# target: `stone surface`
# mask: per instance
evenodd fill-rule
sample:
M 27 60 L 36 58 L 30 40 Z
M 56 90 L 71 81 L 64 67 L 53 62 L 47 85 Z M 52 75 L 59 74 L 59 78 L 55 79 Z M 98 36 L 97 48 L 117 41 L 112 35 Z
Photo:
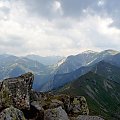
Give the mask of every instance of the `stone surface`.
M 71 110 L 72 114 L 74 114 L 81 115 L 79 114 L 85 115 L 89 115 L 89 111 L 87 103 L 85 98 L 83 97 L 79 97 L 81 96 L 73 98 L 73 101 L 71 103 Z
M 23 112 L 18 109 L 17 109 L 12 106 L 9 108 L 7 108 L 0 113 L 0 120 L 26 120 L 24 116 Z
M 61 108 L 63 107 L 57 107 L 59 108 L 50 109 L 46 110 L 44 114 L 44 120 L 69 120 L 69 119 L 66 112 Z
M 52 98 L 56 98 L 58 100 L 63 102 L 63 105 L 66 112 L 72 116 L 81 115 L 89 115 L 89 111 L 86 99 L 84 98 L 86 97 L 80 96 L 74 97 L 62 94 L 60 95 L 56 95 Z
M 55 108 L 60 107 L 58 106 L 64 107 L 64 106 L 63 102 L 56 99 L 52 99 L 50 104 L 49 107 L 50 108 Z
M 31 106 L 33 106 L 39 111 L 43 111 L 44 109 L 43 110 L 42 106 L 39 101 L 33 101 L 31 104 Z
M 30 98 L 31 102 L 36 101 L 40 101 L 44 96 L 44 94 L 40 92 L 38 92 L 31 90 L 30 93 Z
M 33 75 L 32 73 L 28 73 L 26 74 L 25 74 L 15 78 L 10 78 L 6 79 L 1 83 L 0 92 L 0 109 L 8 107 L 12 105 L 17 108 L 20 109 L 30 109 L 30 98 L 29 93 L 30 95 L 30 90 L 32 89 L 33 79 Z

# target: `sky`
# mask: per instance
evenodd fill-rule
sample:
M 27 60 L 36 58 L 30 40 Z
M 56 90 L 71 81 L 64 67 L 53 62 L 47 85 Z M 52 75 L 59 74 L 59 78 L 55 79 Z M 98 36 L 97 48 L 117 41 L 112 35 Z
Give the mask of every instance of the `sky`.
M 79 53 L 85 50 L 93 50 L 98 51 L 108 49 L 113 49 L 120 50 L 120 0 L 0 0 L 0 54 L 8 53 L 9 54 L 20 55 L 35 54 L 43 56 L 49 56 L 53 55 L 66 56 Z

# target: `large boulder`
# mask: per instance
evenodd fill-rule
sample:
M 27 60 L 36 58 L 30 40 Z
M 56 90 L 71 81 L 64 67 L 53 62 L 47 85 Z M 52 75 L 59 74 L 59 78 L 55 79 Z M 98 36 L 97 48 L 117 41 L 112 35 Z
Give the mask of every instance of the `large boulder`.
M 0 114 L 0 120 L 26 120 L 24 116 L 23 112 L 18 109 L 17 109 L 12 106 L 9 108 L 7 108 L 3 110 Z
M 0 109 L 2 109 L 8 107 L 12 105 L 17 108 L 21 110 L 24 109 L 30 109 L 30 90 L 31 92 L 34 77 L 32 73 L 28 72 L 30 73 L 27 73 L 15 78 L 11 78 L 5 79 L 2 83 L 1 81 L 0 88 Z
M 69 120 L 69 119 L 66 112 L 64 112 L 66 111 L 61 108 L 63 107 L 57 107 L 59 108 L 50 109 L 46 110 L 44 114 L 44 120 Z

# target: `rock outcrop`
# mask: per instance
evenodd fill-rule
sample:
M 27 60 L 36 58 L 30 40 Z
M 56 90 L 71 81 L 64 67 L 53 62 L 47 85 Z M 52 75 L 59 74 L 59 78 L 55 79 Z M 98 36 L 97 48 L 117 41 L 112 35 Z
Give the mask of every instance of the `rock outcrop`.
M 77 97 L 61 94 L 62 95 L 55 95 L 51 93 L 45 93 L 37 92 L 32 90 L 32 86 L 34 78 L 34 75 L 30 72 L 15 78 L 11 78 L 3 80 L 0 84 L 0 120 L 71 120 L 71 118 L 74 118 L 76 120 L 82 120 L 80 119 L 84 117 L 86 119 L 89 118 L 92 120 L 92 116 L 89 116 L 89 111 L 87 103 L 85 98 L 81 96 L 77 96 Z M 85 116 L 80 116 L 80 115 L 84 115 Z M 101 120 L 103 120 L 102 117 Z
M 16 78 L 12 78 L 6 79 L 1 83 L 0 90 L 0 109 L 8 107 L 12 105 L 17 108 L 21 110 L 24 109 L 30 109 L 30 90 L 32 89 L 32 85 L 33 83 L 34 77 L 32 73 L 29 73 L 22 75 Z

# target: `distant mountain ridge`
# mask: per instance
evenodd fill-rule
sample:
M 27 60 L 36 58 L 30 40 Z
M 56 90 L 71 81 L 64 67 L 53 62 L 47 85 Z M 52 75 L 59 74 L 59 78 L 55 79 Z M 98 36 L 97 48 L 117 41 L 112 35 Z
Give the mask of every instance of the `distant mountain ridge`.
M 28 55 L 24 57 L 32 60 L 37 61 L 45 65 L 51 65 L 55 64 L 59 61 L 63 59 L 65 57 L 57 56 L 48 56 L 44 57 L 37 55 L 31 54 L 33 55 Z
M 42 59 L 38 60 L 35 58 L 34 58 L 35 60 L 29 59 L 31 58 L 24 57 L 20 57 L 12 55 L 7 54 L 4 54 L 0 55 L 0 80 L 2 80 L 6 78 L 19 76 L 19 75 L 23 74 L 27 72 L 31 72 L 35 74 L 35 78 L 36 78 L 33 86 L 35 87 L 33 88 L 39 87 L 44 83 L 48 81 L 51 77 L 52 69 L 49 65 L 45 65 L 39 62 L 40 61 L 42 61 L 40 60 Z M 49 56 L 47 61 L 51 62 L 51 60 L 54 64 L 58 61 L 62 59 L 62 57 L 57 57 L 57 56 L 55 57 L 51 56 L 50 58 Z M 47 58 L 48 57 L 44 58 L 47 59 Z
M 101 61 L 103 61 L 112 65 L 119 67 L 120 65 L 120 63 L 118 59 L 120 59 L 120 54 L 118 51 L 112 50 L 106 50 L 101 52 L 97 52 L 89 50 L 84 52 L 77 54 L 79 55 L 71 55 L 66 58 L 64 57 L 45 57 L 46 60 L 50 62 L 50 58 L 56 58 L 51 62 L 55 61 L 53 65 L 45 65 L 41 63 L 40 64 L 41 58 L 41 57 L 37 55 L 30 55 L 23 57 L 19 57 L 12 55 L 6 54 L 0 55 L 0 78 L 1 80 L 5 78 L 10 77 L 19 76 L 19 75 L 29 71 L 34 73 L 36 78 L 33 87 L 38 90 L 42 90 L 43 87 L 45 91 L 49 89 L 47 88 L 50 88 L 50 90 L 55 87 L 54 86 L 58 87 L 63 85 L 75 79 L 79 76 L 84 74 L 88 72 L 90 68 Z M 69 74 L 69 72 L 72 76 L 70 78 Z M 47 61 L 42 60 L 45 62 Z M 31 58 L 26 58 L 29 57 Z M 49 83 L 49 87 L 48 85 Z
M 117 61 L 116 56 L 117 56 L 118 59 L 119 55 L 120 55 L 118 51 L 110 50 L 104 50 L 106 51 L 98 52 L 90 51 L 86 51 L 80 54 L 74 56 L 70 56 L 58 63 L 62 63 L 57 66 L 55 71 L 54 74 L 54 78 L 52 80 L 42 86 L 41 90 L 45 91 L 46 90 L 51 90 L 52 88 L 54 89 L 63 85 L 69 82 L 86 73 L 92 69 L 94 72 L 98 72 L 99 71 L 102 75 L 102 70 L 104 70 L 104 73 L 108 73 L 109 70 L 109 74 L 105 76 L 107 76 L 110 80 L 110 77 L 115 80 L 119 80 L 119 76 L 120 72 L 118 64 L 120 65 L 120 61 L 118 61 Z M 114 71 L 111 71 L 111 74 L 109 69 L 110 69 Z M 98 66 L 99 69 L 98 70 L 97 68 L 97 64 Z M 116 64 L 116 60 L 117 62 Z M 103 62 L 103 66 L 102 64 Z M 109 68 L 106 68 L 107 67 Z
M 77 55 L 68 56 L 65 61 L 61 64 L 59 66 L 57 70 L 57 74 L 69 73 L 83 66 L 88 66 L 89 64 L 89 66 L 99 62 L 106 59 L 110 58 L 115 55 L 119 53 L 118 51 L 113 50 L 109 49 L 111 50 L 107 50 L 100 52 L 99 52 L 89 51 L 91 50 L 83 52 Z
M 6 78 L 19 76 L 19 75 L 23 74 L 27 72 L 31 72 L 35 74 L 36 81 L 34 83 L 34 87 L 36 87 L 36 85 L 42 86 L 41 85 L 46 82 L 47 82 L 48 79 L 46 79 L 47 74 L 49 74 L 49 68 L 46 66 L 36 61 L 31 60 L 31 59 L 19 57 L 11 55 L 6 55 L 7 54 L 3 55 L 0 55 L 0 80 L 2 80 Z
M 89 72 L 89 71 L 93 71 L 92 72 L 100 75 L 106 77 L 104 78 L 109 79 L 118 83 L 120 83 L 120 68 L 104 61 L 101 61 L 91 66 L 82 67 L 72 72 L 63 74 L 57 74 L 55 75 L 53 80 L 47 82 L 41 89 L 43 91 L 54 89 L 56 89 L 72 81 L 85 74 Z

